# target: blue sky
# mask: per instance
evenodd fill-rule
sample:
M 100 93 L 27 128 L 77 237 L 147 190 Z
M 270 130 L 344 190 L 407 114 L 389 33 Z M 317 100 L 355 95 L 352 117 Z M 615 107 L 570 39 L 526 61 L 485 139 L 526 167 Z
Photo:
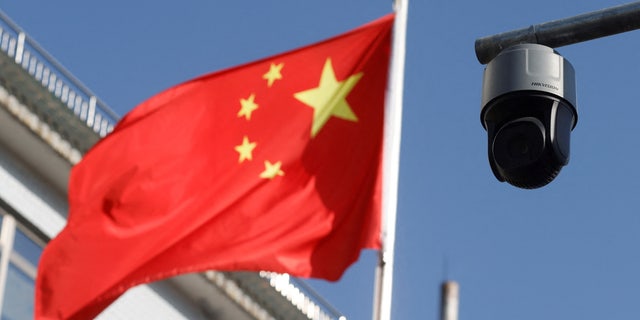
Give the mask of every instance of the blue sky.
M 438 288 L 445 275 L 461 283 L 460 319 L 612 319 L 637 318 L 640 259 L 640 155 L 638 138 L 640 103 L 638 50 L 640 46 L 640 32 L 632 32 L 557 49 L 576 69 L 579 121 L 572 135 L 570 163 L 550 185 L 537 190 L 520 190 L 495 180 L 487 162 L 485 132 L 479 120 L 482 67 L 476 60 L 473 45 L 476 38 L 624 3 L 610 0 L 560 1 L 553 0 L 525 1 L 500 0 L 478 1 L 411 0 L 409 11 L 403 128 L 392 319 L 438 319 Z M 2 3 L 1 9 L 119 114 L 123 114 L 143 100 L 166 88 L 199 75 L 305 45 L 340 33 L 391 12 L 391 1 L 358 0 L 221 2 L 111 1 L 98 3 L 82 1 L 48 2 L 25 0 Z M 367 251 L 339 282 L 310 281 L 311 285 L 350 319 L 371 319 L 375 253 Z

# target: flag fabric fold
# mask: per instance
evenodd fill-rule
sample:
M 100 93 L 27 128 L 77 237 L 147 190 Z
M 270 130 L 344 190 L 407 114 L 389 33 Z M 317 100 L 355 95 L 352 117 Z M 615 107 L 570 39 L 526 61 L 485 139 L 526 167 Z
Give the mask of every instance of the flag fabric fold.
M 237 67 L 206 75 L 173 87 L 143 102 L 123 118 L 114 131 L 92 148 L 72 170 L 69 185 L 69 213 L 67 225 L 46 247 L 40 260 L 36 282 L 36 319 L 86 319 L 94 317 L 130 287 L 184 273 L 208 270 L 264 270 L 337 281 L 365 248 L 380 249 L 380 211 L 384 101 L 390 52 L 391 32 L 394 16 L 390 14 L 339 36 L 295 50 Z

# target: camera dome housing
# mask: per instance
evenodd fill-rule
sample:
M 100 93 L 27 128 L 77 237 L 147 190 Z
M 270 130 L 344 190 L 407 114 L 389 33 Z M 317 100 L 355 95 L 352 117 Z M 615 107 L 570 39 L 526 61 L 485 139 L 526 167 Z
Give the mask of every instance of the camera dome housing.
M 481 114 L 481 121 L 488 134 L 488 156 L 493 173 L 499 181 L 505 181 L 517 187 L 529 189 L 542 187 L 552 181 L 569 161 L 570 147 L 570 134 L 577 122 L 575 72 L 571 64 L 551 48 L 536 44 L 520 44 L 505 49 L 485 67 L 483 79 Z

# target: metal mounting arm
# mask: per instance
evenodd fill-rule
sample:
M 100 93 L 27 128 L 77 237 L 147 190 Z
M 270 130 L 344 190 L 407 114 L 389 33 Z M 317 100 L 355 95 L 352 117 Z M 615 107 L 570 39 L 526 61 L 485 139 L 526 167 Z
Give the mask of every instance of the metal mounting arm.
M 638 29 L 640 28 L 640 1 L 604 9 L 571 17 L 530 26 L 530 27 L 476 39 L 475 44 L 476 57 L 481 64 L 487 64 L 504 49 L 513 45 L 523 43 L 535 43 L 554 48 L 585 41 Z

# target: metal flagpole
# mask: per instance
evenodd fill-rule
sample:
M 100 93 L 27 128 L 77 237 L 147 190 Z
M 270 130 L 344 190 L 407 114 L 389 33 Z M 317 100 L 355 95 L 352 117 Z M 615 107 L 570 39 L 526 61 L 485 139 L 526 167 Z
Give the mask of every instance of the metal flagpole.
M 390 320 L 391 314 L 393 267 L 397 205 L 399 162 L 402 116 L 404 71 L 406 35 L 408 8 L 408 0 L 394 0 L 395 19 L 392 40 L 392 54 L 390 64 L 389 78 L 386 95 L 385 109 L 383 168 L 382 213 L 382 247 L 379 253 L 378 265 L 376 269 L 376 282 L 375 286 L 373 320 Z

